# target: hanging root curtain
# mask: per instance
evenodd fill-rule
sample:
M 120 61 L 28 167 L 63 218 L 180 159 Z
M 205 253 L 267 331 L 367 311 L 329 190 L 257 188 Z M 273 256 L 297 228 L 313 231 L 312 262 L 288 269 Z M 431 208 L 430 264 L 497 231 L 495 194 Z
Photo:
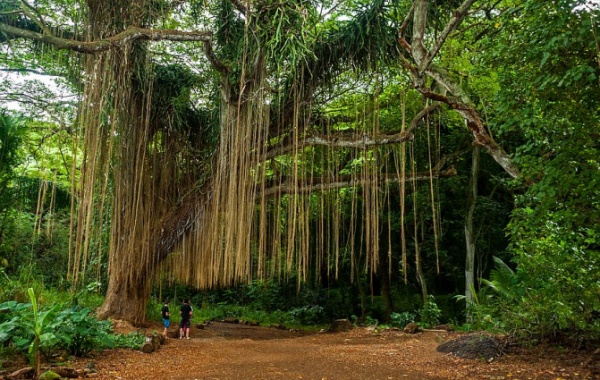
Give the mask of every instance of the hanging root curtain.
M 148 37 L 121 41 L 111 48 L 88 56 L 79 122 L 84 147 L 81 177 L 75 182 L 77 193 L 77 218 L 73 229 L 71 271 L 74 281 L 83 282 L 92 261 L 102 271 L 100 252 L 108 251 L 109 285 L 100 315 L 142 321 L 152 281 L 159 272 L 172 274 L 177 280 L 200 288 L 229 285 L 267 277 L 285 279 L 294 273 L 299 285 L 311 277 L 337 276 L 341 257 L 348 257 L 357 272 L 391 271 L 391 251 L 385 269 L 380 266 L 380 235 L 389 218 L 380 218 L 391 205 L 389 196 L 400 189 L 404 216 L 406 182 L 429 182 L 441 173 L 438 167 L 417 174 L 417 165 L 407 166 L 406 144 L 411 144 L 416 128 L 435 107 L 425 107 L 406 119 L 405 96 L 396 104 L 403 116 L 395 131 L 380 131 L 378 96 L 383 82 L 370 79 L 381 75 L 384 65 L 398 56 L 395 27 L 384 20 L 385 2 L 377 1 L 337 31 L 303 42 L 310 43 L 310 51 L 289 49 L 285 42 L 300 28 L 309 27 L 311 13 L 294 2 L 273 4 L 248 9 L 240 2 L 223 2 L 222 16 L 229 19 L 233 30 L 219 31 L 220 51 L 202 39 L 187 43 L 194 49 L 203 44 L 206 61 L 215 72 L 215 91 L 199 102 L 212 109 L 208 118 L 189 117 L 195 98 L 160 81 L 165 68 L 156 62 Z M 88 0 L 89 41 L 109 39 L 132 27 L 147 28 L 159 24 L 171 12 L 148 0 Z M 322 111 L 328 93 L 342 90 L 351 80 L 360 85 L 364 97 L 345 107 L 351 128 L 344 131 Z M 401 236 L 385 237 L 402 241 L 402 266 L 406 272 L 406 245 L 403 224 Z M 172 77 L 183 78 L 190 70 L 182 70 Z

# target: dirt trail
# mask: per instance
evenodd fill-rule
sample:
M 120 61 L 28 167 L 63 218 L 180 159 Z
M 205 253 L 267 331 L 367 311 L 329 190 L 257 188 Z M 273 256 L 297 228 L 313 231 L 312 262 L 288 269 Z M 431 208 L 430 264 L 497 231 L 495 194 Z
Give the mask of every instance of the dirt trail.
M 395 330 L 378 332 L 367 328 L 358 328 L 348 332 L 308 334 L 271 328 L 213 322 L 203 330 L 193 328 L 191 340 L 169 339 L 158 351 L 148 354 L 131 350 L 112 350 L 101 353 L 92 358 L 79 360 L 74 366 L 82 368 L 93 362 L 97 372 L 95 379 L 203 379 L 227 380 L 250 379 L 384 380 L 399 379 L 434 380 L 441 379 L 552 379 L 592 379 L 584 354 L 577 355 L 566 351 L 549 353 L 538 350 L 520 354 L 511 354 L 489 361 L 485 358 L 477 359 L 463 359 L 435 351 L 441 342 L 457 337 L 457 333 L 428 332 L 412 335 Z

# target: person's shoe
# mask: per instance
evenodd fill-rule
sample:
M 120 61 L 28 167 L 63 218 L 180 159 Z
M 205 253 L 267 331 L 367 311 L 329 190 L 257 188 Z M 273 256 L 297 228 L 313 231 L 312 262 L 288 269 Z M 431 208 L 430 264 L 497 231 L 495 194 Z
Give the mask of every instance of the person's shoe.
M 191 337 L 186 337 L 187 340 L 191 339 L 189 338 Z
M 179 339 L 183 339 L 183 337 L 181 335 Z

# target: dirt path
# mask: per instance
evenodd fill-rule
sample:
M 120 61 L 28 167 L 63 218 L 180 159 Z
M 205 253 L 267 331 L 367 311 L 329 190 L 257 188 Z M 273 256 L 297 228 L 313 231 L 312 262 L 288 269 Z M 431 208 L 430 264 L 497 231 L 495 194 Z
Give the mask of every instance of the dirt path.
M 520 354 L 509 354 L 489 362 L 484 359 L 462 359 L 436 351 L 436 347 L 443 341 L 457 337 L 457 333 L 426 332 L 421 334 L 411 335 L 398 331 L 377 332 L 366 328 L 358 328 L 348 332 L 306 334 L 272 328 L 213 322 L 203 330 L 193 329 L 191 340 L 169 339 L 158 351 L 148 354 L 131 350 L 118 350 L 106 351 L 94 357 L 78 361 L 75 366 L 81 368 L 93 362 L 97 372 L 95 379 L 215 379 L 222 380 L 255 379 L 297 379 L 338 380 L 367 379 L 371 380 L 412 379 L 433 380 L 440 379 L 593 379 L 584 354 L 576 355 L 567 351 L 547 353 L 539 350 Z

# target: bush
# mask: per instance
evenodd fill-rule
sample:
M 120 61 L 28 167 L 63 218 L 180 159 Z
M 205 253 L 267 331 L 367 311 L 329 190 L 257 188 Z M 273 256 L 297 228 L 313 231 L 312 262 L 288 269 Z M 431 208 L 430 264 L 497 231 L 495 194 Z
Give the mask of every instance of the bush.
M 112 326 L 109 321 L 100 321 L 93 317 L 89 308 L 83 308 L 79 306 L 73 306 L 59 312 L 52 324 L 54 334 L 56 338 L 56 343 L 50 348 L 59 348 L 64 349 L 72 355 L 80 357 L 85 356 L 93 350 L 98 350 L 106 347 L 107 338 L 112 333 Z
M 12 347 L 24 353 L 38 351 L 48 357 L 52 354 L 61 351 L 65 351 L 74 356 L 87 356 L 91 351 L 117 347 L 139 348 L 144 340 L 144 336 L 140 334 L 116 335 L 112 333 L 112 324 L 108 321 L 101 321 L 92 316 L 90 308 L 75 305 L 63 309 L 58 305 L 41 310 L 34 314 L 33 303 L 19 303 L 14 300 L 0 304 L 0 345 L 8 348 Z
M 420 318 L 420 322 L 423 327 L 431 327 L 439 324 L 441 316 L 441 311 L 437 305 L 435 299 L 433 295 L 429 295 L 427 301 L 424 306 L 419 312 Z
M 408 324 L 414 322 L 416 317 L 416 315 L 412 313 L 408 312 L 396 313 L 395 312 L 390 314 L 390 316 L 391 324 L 396 327 L 403 328 Z
M 303 306 L 305 307 L 296 308 L 289 311 L 289 313 L 297 323 L 304 325 L 313 325 L 324 322 L 325 317 L 324 308 L 320 306 Z

